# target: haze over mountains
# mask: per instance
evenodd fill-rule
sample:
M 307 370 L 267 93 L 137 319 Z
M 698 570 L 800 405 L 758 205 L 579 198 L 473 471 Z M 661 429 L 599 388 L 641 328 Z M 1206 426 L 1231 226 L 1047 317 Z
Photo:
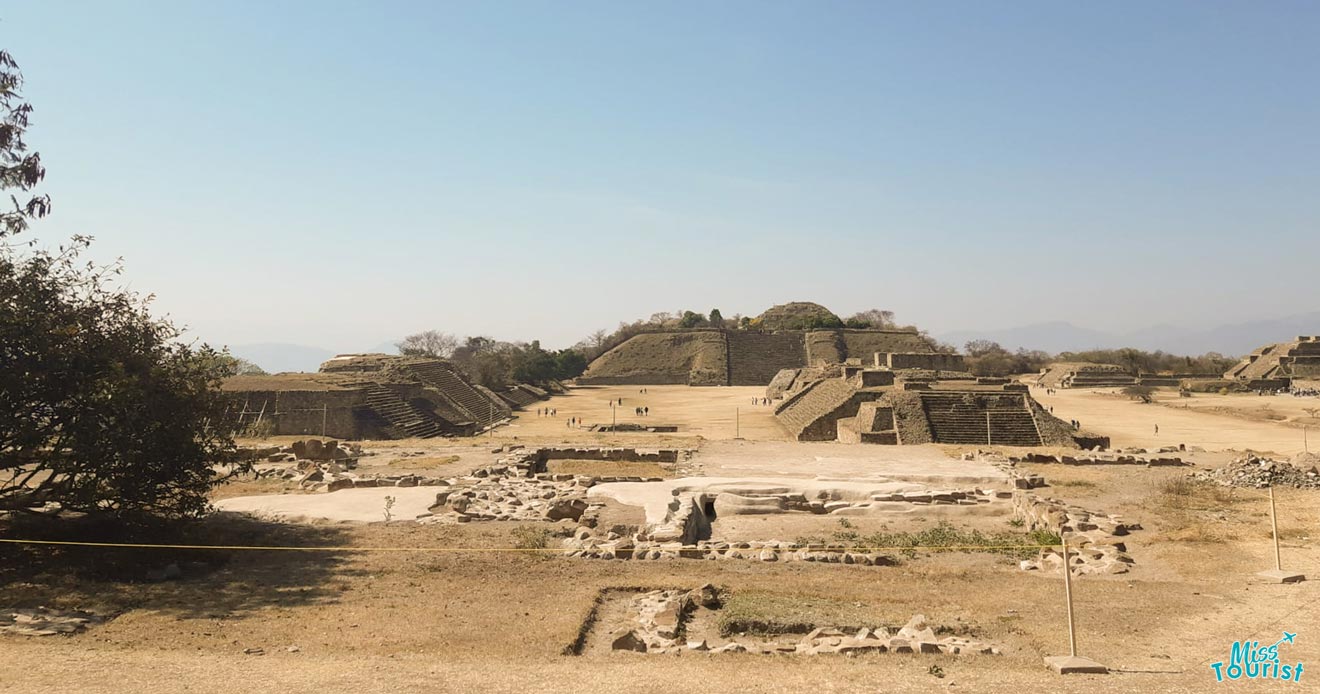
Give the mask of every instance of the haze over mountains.
M 976 339 L 994 340 L 1010 351 L 1021 348 L 1042 350 L 1052 353 L 1093 349 L 1131 347 L 1146 350 L 1161 350 L 1168 353 L 1194 355 L 1215 352 L 1231 356 L 1243 355 L 1267 343 L 1287 340 L 1299 335 L 1320 334 L 1320 311 L 1277 318 L 1228 324 L 1207 328 L 1192 328 L 1170 325 L 1160 325 L 1129 332 L 1107 332 L 1080 327 L 1064 321 L 1046 322 L 1013 328 L 992 330 L 961 330 L 934 335 L 939 339 L 961 349 L 966 342 Z
M 1022 348 L 1041 350 L 1053 353 L 1101 348 L 1132 347 L 1145 350 L 1161 350 L 1168 353 L 1194 355 L 1215 352 L 1232 356 L 1243 355 L 1266 343 L 1288 340 L 1298 335 L 1320 334 L 1320 311 L 1277 318 L 1228 324 L 1207 328 L 1193 328 L 1170 325 L 1160 325 L 1129 332 L 1107 332 L 1078 326 L 1065 321 L 1052 321 L 1005 329 L 977 330 L 961 330 L 935 334 L 937 339 L 962 349 L 966 342 L 976 339 L 990 339 L 1010 350 Z M 272 373 L 284 371 L 315 371 L 322 362 L 338 353 L 357 351 L 394 353 L 394 342 L 384 341 L 372 346 L 355 345 L 347 349 L 334 350 L 322 347 L 283 343 L 261 343 L 230 346 L 230 351 L 235 355 L 253 362 Z

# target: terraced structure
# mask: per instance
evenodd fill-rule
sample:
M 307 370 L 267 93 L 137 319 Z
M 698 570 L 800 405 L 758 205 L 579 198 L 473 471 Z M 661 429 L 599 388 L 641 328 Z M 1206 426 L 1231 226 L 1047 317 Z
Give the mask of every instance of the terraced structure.
M 544 389 L 520 383 L 500 394 L 467 380 L 452 363 L 439 359 L 377 354 L 346 354 L 326 361 L 317 373 L 280 374 L 273 376 L 247 376 L 230 379 L 223 385 L 233 404 L 231 411 L 244 425 L 268 435 L 317 435 L 348 439 L 390 439 L 472 435 L 508 420 L 514 410 L 549 396 Z
M 912 379 L 905 373 L 843 365 L 834 370 L 805 370 L 776 376 L 775 387 L 766 389 L 770 397 L 783 397 L 775 408 L 775 417 L 792 438 L 799 441 L 829 441 L 898 445 L 932 443 L 970 445 L 1043 446 L 1077 446 L 1070 426 L 1051 415 L 1030 397 L 1024 386 L 997 379 L 930 380 L 919 372 Z M 786 391 L 783 384 L 791 378 L 795 381 Z
M 1224 378 L 1259 383 L 1263 387 L 1285 387 L 1294 379 L 1320 380 L 1320 336 L 1299 336 L 1293 341 L 1266 345 L 1257 349 L 1224 374 Z

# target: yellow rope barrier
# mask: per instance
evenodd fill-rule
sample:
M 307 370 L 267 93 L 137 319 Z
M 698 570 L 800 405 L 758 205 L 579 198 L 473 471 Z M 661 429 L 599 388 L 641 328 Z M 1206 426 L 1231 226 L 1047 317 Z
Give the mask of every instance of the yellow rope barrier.
M 455 547 L 408 547 L 268 546 L 214 545 L 127 543 L 21 539 L 0 538 L 0 543 L 15 544 L 70 546 L 105 548 L 216 550 L 273 551 L 375 552 L 570 552 L 575 548 L 536 548 L 490 547 L 469 548 Z M 1022 544 L 1018 545 L 927 545 L 879 547 L 811 546 L 795 547 L 788 551 L 831 551 L 864 552 L 910 550 L 980 550 L 1003 549 L 1042 549 L 1059 547 L 1059 544 Z

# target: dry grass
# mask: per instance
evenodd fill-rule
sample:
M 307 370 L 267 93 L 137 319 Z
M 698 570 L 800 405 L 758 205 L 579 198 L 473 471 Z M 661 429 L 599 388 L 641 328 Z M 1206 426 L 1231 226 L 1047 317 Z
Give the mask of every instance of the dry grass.
M 462 458 L 457 455 L 446 455 L 442 456 L 407 457 L 399 458 L 390 461 L 387 465 L 391 467 L 404 467 L 410 469 L 415 469 L 422 470 L 439 468 L 459 462 Z
M 726 637 L 741 634 L 772 635 L 785 634 L 805 634 L 820 626 L 856 630 L 864 627 L 901 626 L 907 619 L 898 619 L 896 615 L 885 615 L 873 606 L 862 603 L 809 595 L 777 593 L 760 591 L 741 591 L 725 596 L 718 623 L 719 634 Z
M 1193 543 L 1224 543 L 1241 538 L 1233 523 L 1244 514 L 1235 507 L 1251 500 L 1240 490 L 1178 474 L 1158 483 L 1151 501 L 1167 511 L 1161 538 L 1166 541 Z
M 670 470 L 657 463 L 642 462 L 574 460 L 552 460 L 547 462 L 547 471 L 552 473 L 597 476 L 598 477 L 624 477 L 669 478 L 674 476 Z

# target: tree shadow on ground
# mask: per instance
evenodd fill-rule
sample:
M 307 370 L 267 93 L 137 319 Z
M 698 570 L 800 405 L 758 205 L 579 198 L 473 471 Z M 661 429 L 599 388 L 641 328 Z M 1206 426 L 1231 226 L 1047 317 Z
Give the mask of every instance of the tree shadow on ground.
M 182 618 L 242 618 L 245 613 L 264 608 L 336 603 L 348 580 L 361 573 L 351 568 L 350 533 L 345 527 L 269 523 L 238 514 L 221 513 L 181 525 L 127 524 L 88 519 L 11 518 L 0 522 L 0 538 L 37 540 L 235 547 L 332 547 L 335 551 L 110 547 L 0 543 L 0 608 L 39 606 L 86 609 L 105 616 L 136 609 L 146 609 Z

